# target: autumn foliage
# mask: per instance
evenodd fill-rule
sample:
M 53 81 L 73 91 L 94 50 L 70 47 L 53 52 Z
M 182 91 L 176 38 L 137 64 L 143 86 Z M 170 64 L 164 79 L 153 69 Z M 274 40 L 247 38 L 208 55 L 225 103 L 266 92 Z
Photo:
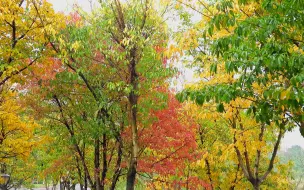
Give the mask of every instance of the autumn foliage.
M 45 0 L 1 0 L 0 5 L 0 174 L 5 173 L 11 177 L 6 185 L 0 178 L 0 189 L 27 187 L 34 188 L 33 183 L 41 183 L 47 188 L 74 189 L 78 184 L 82 190 L 146 189 L 151 190 L 174 189 L 178 190 L 215 189 L 290 189 L 294 187 L 291 170 L 291 163 L 281 162 L 279 158 L 280 145 L 285 133 L 298 126 L 303 133 L 303 22 L 303 1 L 271 0 L 251 1 L 247 0 L 197 1 L 191 0 L 139 1 L 135 0 L 125 1 L 116 0 L 100 1 L 88 13 L 76 4 L 70 14 L 60 13 L 53 10 L 51 3 Z M 183 73 L 189 74 L 194 79 L 185 83 Z M 174 80 L 181 80 L 179 85 Z M 172 18 L 175 23 L 171 27 Z

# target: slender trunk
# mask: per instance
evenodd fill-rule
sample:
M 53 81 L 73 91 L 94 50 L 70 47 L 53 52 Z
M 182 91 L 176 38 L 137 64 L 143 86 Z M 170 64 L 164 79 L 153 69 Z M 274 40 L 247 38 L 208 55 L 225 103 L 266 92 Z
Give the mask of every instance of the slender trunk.
M 230 186 L 230 190 L 234 190 L 238 179 L 238 173 L 240 168 L 240 164 L 238 164 L 237 167 L 235 178 L 233 182 L 231 188 Z
M 84 190 L 87 190 L 88 186 L 87 181 L 87 174 L 85 170 L 84 171 Z M 83 159 L 85 160 L 86 155 L 85 148 L 85 142 L 83 145 Z
M 80 183 L 79 186 L 80 184 L 80 189 L 83 190 L 83 185 L 82 180 L 83 176 L 82 178 L 82 172 L 80 166 L 79 159 L 76 155 L 75 157 L 76 159 L 76 163 L 79 179 L 80 179 Z
M 207 173 L 210 183 L 211 190 L 215 189 L 214 188 L 213 185 L 213 181 L 211 175 L 211 171 L 210 164 L 207 158 L 206 157 L 205 161 L 207 169 Z
M 107 165 L 107 143 L 106 134 L 103 134 L 103 143 L 102 141 L 103 153 L 102 151 L 103 155 L 103 167 L 101 181 L 101 186 L 102 190 L 105 188 L 105 182 L 107 170 L 108 170 Z
M 255 182 L 257 183 L 252 183 L 254 190 L 260 190 L 260 183 L 259 183 Z
M 132 154 L 130 164 L 127 175 L 127 185 L 126 190 L 134 190 L 135 182 L 136 174 L 137 160 Z
M 132 140 L 131 155 L 129 167 L 127 175 L 127 181 L 126 190 L 134 190 L 136 175 L 137 162 L 138 150 L 138 142 L 137 121 L 137 109 L 138 97 L 137 93 L 138 85 L 138 76 L 136 72 L 136 48 L 133 48 L 130 53 L 130 58 L 131 58 L 129 67 L 130 79 L 130 83 L 132 87 L 132 90 L 129 95 L 130 111 L 130 120 L 132 132 Z
M 85 161 L 85 158 L 84 158 L 80 149 L 78 145 L 75 145 L 75 147 L 79 155 L 84 168 L 85 174 L 85 184 L 87 188 L 87 179 L 88 179 L 91 186 L 93 187 L 94 185 L 92 180 L 89 174 L 89 171 Z
M 66 188 L 69 190 L 71 190 L 70 181 L 71 180 L 67 180 L 66 183 Z
M 60 190 L 64 190 L 64 185 L 62 180 L 60 178 Z
M 84 190 L 84 185 L 82 184 L 80 184 L 80 190 Z
M 117 159 L 116 163 L 115 170 L 114 174 L 112 178 L 112 183 L 110 189 L 111 190 L 115 190 L 116 184 L 119 178 L 121 171 L 122 152 L 122 140 L 120 134 L 121 133 L 118 133 L 117 140 L 118 145 L 117 148 Z M 123 123 L 122 126 L 123 128 Z
M 85 171 L 84 174 L 84 189 L 87 190 L 88 186 L 87 179 L 87 175 Z
M 76 190 L 76 184 L 72 184 L 70 187 L 71 190 Z
M 45 178 L 45 186 L 46 190 L 49 190 L 47 180 Z
M 95 142 L 94 159 L 94 164 L 95 172 L 94 170 L 95 178 L 95 189 L 98 190 L 103 190 L 101 189 L 100 178 L 100 140 L 98 139 L 96 139 Z

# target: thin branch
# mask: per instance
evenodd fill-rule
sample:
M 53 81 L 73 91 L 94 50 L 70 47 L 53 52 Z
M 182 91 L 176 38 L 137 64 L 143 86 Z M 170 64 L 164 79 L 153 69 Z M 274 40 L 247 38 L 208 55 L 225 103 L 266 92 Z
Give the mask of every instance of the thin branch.
M 280 142 L 282 138 L 285 131 L 286 130 L 281 129 L 280 130 L 277 140 L 275 144 L 271 158 L 267 171 L 265 173 L 259 180 L 261 183 L 263 182 L 272 170 L 274 165 L 275 157 L 276 159 L 277 152 L 279 148 Z
M 259 147 L 257 150 L 257 155 L 256 157 L 254 169 L 255 177 L 257 180 L 259 177 L 259 167 L 261 154 L 261 150 Z M 259 136 L 259 141 L 262 142 L 264 134 L 265 129 L 265 125 L 262 125 L 261 128 Z
M 35 61 L 39 58 L 38 57 L 33 60 L 27 65 L 21 69 L 12 73 L 11 75 L 6 77 L 0 82 L 0 86 L 1 86 L 8 80 L 12 77 L 20 73 L 25 70 L 35 62 L 37 62 Z
M 174 151 L 169 154 L 163 158 L 155 162 L 151 165 L 153 168 L 154 165 L 159 163 L 165 160 L 166 159 L 170 158 L 170 157 L 182 148 L 185 147 L 186 144 L 185 144 L 181 146 Z
M 211 17 L 198 10 L 189 4 L 182 2 L 184 1 L 178 0 L 176 1 L 186 6 L 187 7 L 188 7 L 193 10 L 197 12 L 206 17 L 211 18 Z

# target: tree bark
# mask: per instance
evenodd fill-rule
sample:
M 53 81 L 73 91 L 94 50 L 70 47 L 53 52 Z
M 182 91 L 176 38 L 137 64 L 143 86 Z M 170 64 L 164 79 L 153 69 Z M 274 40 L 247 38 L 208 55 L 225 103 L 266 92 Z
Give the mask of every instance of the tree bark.
M 118 144 L 117 149 L 117 159 L 115 167 L 115 171 L 112 178 L 112 183 L 110 189 L 111 190 L 115 190 L 116 185 L 121 173 L 121 169 L 122 153 L 123 143 L 121 137 L 120 132 L 118 132 L 116 138 Z M 121 132 L 123 129 L 124 125 L 122 122 L 121 127 Z
M 207 169 L 207 173 L 210 183 L 211 190 L 215 189 L 214 188 L 213 185 L 213 181 L 211 175 L 211 170 L 209 162 L 207 158 L 206 157 L 205 161 Z
M 95 180 L 95 189 L 98 190 L 103 190 L 101 189 L 100 178 L 100 140 L 98 139 L 96 139 L 95 142 L 94 159 L 94 164 L 95 172 L 94 170 Z
M 133 48 L 130 53 L 130 63 L 129 67 L 130 79 L 130 83 L 132 87 L 132 89 L 129 95 L 130 111 L 130 120 L 132 132 L 132 138 L 131 155 L 129 167 L 127 175 L 127 183 L 126 190 L 134 190 L 136 174 L 137 163 L 138 149 L 138 141 L 137 120 L 137 109 L 138 97 L 137 93 L 138 85 L 138 76 L 136 72 L 136 48 Z
M 103 150 L 102 149 L 103 157 L 103 167 L 101 179 L 101 189 L 103 190 L 105 188 L 105 184 L 106 174 L 108 169 L 107 162 L 107 139 L 106 134 L 103 134 L 103 140 L 102 144 Z
M 253 184 L 254 190 L 260 190 L 260 183 L 256 182 L 254 183 Z

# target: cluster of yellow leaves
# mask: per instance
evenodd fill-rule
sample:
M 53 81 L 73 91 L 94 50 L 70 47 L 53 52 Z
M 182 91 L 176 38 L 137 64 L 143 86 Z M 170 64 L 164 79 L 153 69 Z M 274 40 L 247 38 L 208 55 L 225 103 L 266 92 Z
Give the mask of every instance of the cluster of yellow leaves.
M 212 178 L 213 187 L 220 187 L 224 189 L 229 189 L 233 184 L 237 188 L 244 189 L 252 187 L 249 182 L 245 180 L 240 167 L 235 167 L 238 165 L 238 161 L 234 147 L 236 146 L 240 151 L 243 156 L 245 151 L 247 151 L 250 157 L 250 162 L 253 166 L 257 150 L 261 151 L 261 155 L 268 155 L 272 152 L 273 144 L 268 142 L 273 142 L 275 135 L 278 131 L 273 125 L 267 126 L 267 127 L 263 140 L 259 140 L 259 136 L 261 128 L 260 124 L 256 122 L 254 118 L 243 113 L 243 111 L 249 108 L 252 101 L 240 98 L 239 98 L 224 104 L 225 111 L 221 113 L 216 110 L 216 104 L 212 102 L 204 103 L 202 106 L 189 102 L 185 104 L 184 108 L 188 114 L 201 124 L 201 128 L 203 128 L 203 142 L 201 146 L 201 151 L 206 153 L 195 165 L 191 166 L 199 171 L 199 175 L 204 179 Z M 221 63 L 217 70 L 219 70 L 216 74 L 212 74 L 207 70 L 203 71 L 199 76 L 202 80 L 198 83 L 194 84 L 190 84 L 188 88 L 197 89 L 202 87 L 219 83 L 231 83 L 234 79 L 233 74 L 223 74 L 223 67 Z M 256 93 L 261 95 L 265 89 L 263 89 L 258 85 L 254 83 L 253 88 L 255 89 Z M 284 187 L 289 184 L 288 180 L 280 181 L 281 186 Z M 270 183 L 276 182 L 275 177 L 266 180 Z M 282 178 L 283 174 L 273 174 L 278 178 Z M 206 165 L 206 159 L 209 163 L 209 169 Z M 264 162 L 267 163 L 267 156 L 264 158 Z M 288 93 L 284 93 L 282 98 L 288 95 Z M 236 123 L 235 127 L 232 123 L 233 119 Z M 212 172 L 208 175 L 207 175 L 208 169 Z M 233 141 L 235 135 L 236 142 Z M 228 167 L 224 165 L 232 164 Z M 283 168 L 288 166 L 282 165 Z M 226 163 L 223 165 L 218 163 Z
M 197 39 L 198 31 L 194 29 L 191 29 L 187 31 L 183 34 L 183 38 L 182 36 L 180 43 L 182 44 L 182 49 L 185 50 L 189 50 L 191 47 L 192 49 L 198 47 L 199 44 L 198 43 Z
M 225 104 L 225 113 L 220 113 L 216 111 L 216 107 L 210 103 L 202 106 L 187 102 L 184 107 L 191 116 L 200 124 L 201 132 L 196 139 L 201 139 L 200 149 L 204 154 L 197 162 L 191 165 L 191 169 L 192 167 L 202 179 L 205 179 L 211 183 L 214 188 L 219 187 L 222 189 L 228 189 L 233 186 L 237 189 L 250 189 L 251 185 L 245 178 L 241 168 L 234 148 L 237 147 L 241 153 L 243 161 L 245 160 L 244 153 L 248 152 L 250 164 L 253 168 L 256 157 L 257 150 L 261 151 L 261 155 L 262 155 L 260 168 L 266 168 L 269 161 L 268 155 L 272 153 L 273 148 L 273 144 L 276 139 L 276 134 L 278 133 L 278 129 L 273 124 L 268 126 L 265 130 L 262 141 L 258 138 L 261 130 L 261 125 L 255 121 L 255 119 L 245 114 L 241 113 L 240 106 L 246 107 L 248 103 L 245 100 L 237 99 L 229 104 Z M 288 168 L 291 166 L 284 164 L 280 164 L 277 158 L 275 162 L 276 171 L 272 173 L 265 183 L 268 189 L 274 185 L 284 189 L 290 185 L 290 181 L 283 177 L 288 175 Z M 234 118 L 236 125 L 235 127 L 231 122 Z M 206 164 L 208 160 L 209 166 Z M 211 174 L 207 174 L 209 170 Z M 233 141 L 235 137 L 236 142 Z
M 234 73 L 229 73 L 224 72 L 225 68 L 225 65 L 223 64 L 218 64 L 217 67 L 217 73 L 211 73 L 210 70 L 206 69 L 202 72 L 200 74 L 198 77 L 201 79 L 202 79 L 200 83 L 197 83 L 198 87 L 206 86 L 221 83 L 226 84 L 233 83 L 235 78 Z M 210 68 L 211 64 L 212 63 L 219 62 L 219 60 L 212 60 L 207 58 L 205 61 L 206 64 L 206 68 Z
M 234 145 L 232 139 L 233 134 L 231 130 L 224 125 L 220 125 L 217 123 L 211 121 L 213 120 L 205 120 L 205 122 L 202 122 L 201 127 L 204 128 L 203 133 L 203 141 L 200 147 L 202 152 L 205 152 L 202 158 L 192 165 L 192 167 L 202 179 L 204 179 L 211 184 L 212 184 L 213 188 L 230 189 L 234 187 L 237 189 L 250 189 L 250 183 L 243 180 L 241 168 L 237 166 L 237 159 L 234 150 Z
M 42 57 L 43 53 L 46 49 L 47 44 L 51 38 L 60 31 L 60 29 L 64 27 L 63 14 L 55 13 L 51 4 L 44 0 L 43 1 L 37 0 L 1 0 L 0 3 L 0 58 L 3 62 L 0 68 L 1 74 L 0 73 L 1 80 L 7 77 L 10 77 L 15 74 L 20 70 L 27 67 L 28 63 L 36 57 Z
M 14 92 L 7 91 L 2 93 L 1 93 L 0 116 L 0 162 L 5 162 L 9 159 L 14 157 L 25 158 L 29 155 L 32 149 L 37 143 L 34 137 L 34 130 L 39 126 L 31 118 L 25 117 L 20 116 L 22 110 L 17 104 Z

